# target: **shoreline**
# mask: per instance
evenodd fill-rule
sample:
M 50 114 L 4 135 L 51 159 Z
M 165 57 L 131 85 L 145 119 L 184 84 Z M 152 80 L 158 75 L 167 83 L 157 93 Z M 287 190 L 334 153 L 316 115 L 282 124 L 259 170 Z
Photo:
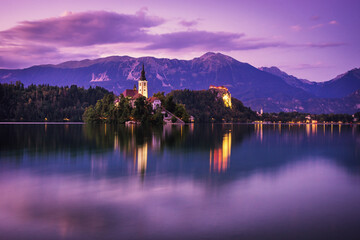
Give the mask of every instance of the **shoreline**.
M 59 124 L 57 125 L 64 124 L 79 124 L 77 125 L 86 124 L 83 122 L 0 122 L 0 125 L 20 124 L 18 125 L 22 124 L 26 125 L 26 124 L 30 125 L 32 124 L 36 125 L 47 124 L 55 125 Z
M 181 125 L 202 124 L 229 124 L 227 125 L 233 124 L 254 125 L 360 125 L 360 123 L 258 123 L 254 122 L 244 123 L 237 122 L 229 123 L 217 123 L 213 122 L 215 123 L 168 123 L 163 125 Z M 0 125 L 12 125 L 10 124 L 17 125 L 47 125 L 45 124 L 54 125 L 63 125 L 67 124 L 76 125 L 82 125 L 87 124 L 89 123 L 81 122 L 0 122 Z M 101 124 L 107 124 L 105 123 L 98 123 Z

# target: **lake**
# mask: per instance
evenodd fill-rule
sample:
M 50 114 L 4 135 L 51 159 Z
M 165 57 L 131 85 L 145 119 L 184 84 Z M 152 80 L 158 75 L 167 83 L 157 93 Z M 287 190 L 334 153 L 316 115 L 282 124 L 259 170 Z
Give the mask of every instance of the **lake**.
M 138 126 L 87 125 L 77 124 L 0 124 L 0 239 L 251 239 L 359 239 L 360 233 L 360 126 L 342 125 L 284 125 L 206 124 L 149 128 Z

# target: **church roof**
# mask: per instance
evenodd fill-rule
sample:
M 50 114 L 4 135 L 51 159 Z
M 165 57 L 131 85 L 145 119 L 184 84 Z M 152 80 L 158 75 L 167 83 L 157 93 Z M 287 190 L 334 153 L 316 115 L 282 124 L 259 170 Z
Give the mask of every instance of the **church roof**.
M 136 90 L 130 89 L 126 89 L 122 94 L 125 96 L 123 97 L 128 97 L 132 98 L 133 97 L 137 94 L 138 94 L 138 91 Z
M 140 81 L 146 81 L 145 72 L 144 67 L 144 63 L 142 66 L 141 76 L 140 77 Z
M 139 93 L 137 93 L 131 98 L 134 100 L 140 97 L 143 97 L 143 95 Z

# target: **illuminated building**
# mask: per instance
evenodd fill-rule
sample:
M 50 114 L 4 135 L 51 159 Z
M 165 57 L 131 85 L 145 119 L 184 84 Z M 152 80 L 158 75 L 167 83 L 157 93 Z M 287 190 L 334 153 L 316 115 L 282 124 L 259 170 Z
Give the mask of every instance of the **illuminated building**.
M 222 98 L 223 101 L 225 106 L 228 107 L 232 108 L 231 95 L 229 91 L 226 87 L 222 86 L 216 86 L 210 85 L 209 90 L 213 91 L 217 93 L 217 99 Z

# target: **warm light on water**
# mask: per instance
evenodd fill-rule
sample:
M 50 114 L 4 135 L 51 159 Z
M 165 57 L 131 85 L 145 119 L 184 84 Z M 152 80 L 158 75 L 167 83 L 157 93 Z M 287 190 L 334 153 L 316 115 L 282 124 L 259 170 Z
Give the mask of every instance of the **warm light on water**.
M 360 131 L 358 127 L 345 125 L 340 126 L 294 125 L 290 127 L 278 125 L 216 125 L 168 126 L 150 129 L 133 126 L 129 127 L 119 126 L 57 125 L 47 124 L 43 125 L 0 125 L 1 140 L 0 151 L 0 239 L 62 239 L 236 239 L 357 239 L 360 233 Z

